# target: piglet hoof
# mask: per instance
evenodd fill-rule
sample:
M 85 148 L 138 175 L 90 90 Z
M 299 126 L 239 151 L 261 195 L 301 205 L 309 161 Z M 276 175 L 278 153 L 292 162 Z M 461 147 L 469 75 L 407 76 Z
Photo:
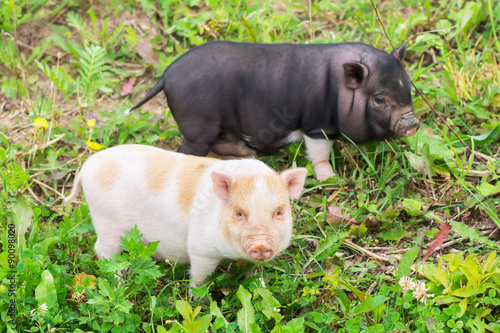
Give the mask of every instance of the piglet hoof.
M 274 254 L 274 249 L 270 246 L 266 244 L 258 244 L 249 248 L 248 253 L 248 254 L 252 259 L 257 260 L 266 260 L 271 258 Z
M 328 161 L 322 161 L 313 164 L 316 177 L 316 178 L 322 182 L 329 178 L 334 176 L 335 174 L 331 166 Z
M 192 297 L 193 300 L 196 300 L 200 297 L 196 296 L 193 296 L 193 288 L 195 288 L 199 286 L 199 284 L 193 281 L 191 281 L 189 285 L 189 287 L 187 291 L 188 297 Z

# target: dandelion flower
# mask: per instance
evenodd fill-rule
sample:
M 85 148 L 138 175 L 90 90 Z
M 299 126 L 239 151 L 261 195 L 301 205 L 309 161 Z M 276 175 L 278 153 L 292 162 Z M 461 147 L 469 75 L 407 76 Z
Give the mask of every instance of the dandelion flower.
M 87 145 L 91 150 L 96 151 L 100 150 L 102 147 L 103 146 L 95 142 L 90 141 L 86 141 Z
M 33 122 L 33 127 L 39 131 L 41 131 L 48 128 L 49 127 L 48 123 L 45 119 L 38 117 L 37 119 L 36 117 L 34 124 Z
M 404 276 L 400 279 L 399 284 L 399 285 L 403 287 L 403 291 L 406 291 L 415 289 L 416 285 L 409 276 Z
M 93 129 L 95 127 L 96 121 L 96 120 L 92 118 L 88 118 L 90 119 L 87 119 L 87 124 L 89 128 Z

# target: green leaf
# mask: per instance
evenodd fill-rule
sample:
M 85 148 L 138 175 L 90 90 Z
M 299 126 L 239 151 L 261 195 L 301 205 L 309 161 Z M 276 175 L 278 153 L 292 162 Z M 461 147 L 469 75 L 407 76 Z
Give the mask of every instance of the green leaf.
M 99 46 L 92 45 L 84 51 L 80 60 L 81 69 L 79 73 L 81 78 L 80 82 L 83 99 L 87 99 L 91 96 L 98 90 L 109 92 L 108 86 L 111 80 L 109 69 L 111 68 L 107 64 L 106 54 L 106 50 Z
M 33 215 L 32 203 L 24 196 L 20 196 L 14 204 L 12 209 L 15 217 L 16 229 L 18 231 L 19 239 L 24 239 L 23 235 L 27 230 L 30 226 L 32 221 Z
M 459 306 L 461 310 L 457 317 L 460 318 L 464 315 L 467 309 L 467 306 L 468 302 L 467 298 L 465 298 L 459 302 L 458 306 Z
M 167 333 L 167 330 L 162 326 L 157 326 L 156 328 L 156 332 L 159 333 Z
M 478 290 L 476 288 L 470 287 L 465 287 L 457 289 L 450 293 L 450 295 L 454 296 L 461 297 L 465 298 L 473 296 L 477 293 Z
M 252 322 L 251 324 L 250 322 L 249 328 L 251 333 L 262 333 L 262 332 L 259 326 L 256 322 Z
M 341 302 L 340 303 L 343 308 L 344 313 L 348 313 L 350 310 L 350 306 L 351 304 L 347 295 L 344 291 L 339 288 L 337 292 Z
M 399 282 L 400 277 L 407 276 L 411 273 L 411 267 L 414 263 L 417 257 L 419 252 L 419 248 L 418 246 L 414 246 L 405 253 L 399 262 L 398 273 L 397 277 Z
M 471 136 L 463 134 L 459 134 L 459 136 L 468 146 L 472 145 L 473 140 L 475 147 L 479 147 L 483 145 L 489 145 L 494 142 L 499 140 L 500 134 L 500 125 L 497 125 L 491 130 L 481 135 L 475 136 Z M 455 136 L 450 140 L 453 145 L 457 147 L 463 146 L 462 142 Z
M 113 290 L 110 285 L 110 284 L 107 280 L 100 278 L 98 278 L 98 285 L 100 294 L 107 297 L 111 297 L 113 294 Z
M 445 287 L 445 288 L 449 290 L 449 282 L 448 282 L 446 273 L 442 270 L 434 265 L 429 263 L 427 263 L 427 264 L 423 266 L 422 273 L 429 279 L 439 285 L 441 285 Z
M 353 236 L 357 238 L 362 236 L 368 231 L 367 227 L 363 224 L 358 226 L 353 224 L 352 226 L 351 224 L 349 231 L 349 235 Z
M 349 232 L 342 232 L 338 234 L 334 234 L 330 236 L 318 247 L 313 255 L 306 263 L 302 268 L 303 269 L 308 266 L 312 262 L 315 260 L 320 260 L 329 256 L 336 251 L 341 245 L 344 239 L 349 236 Z
M 237 321 L 239 329 L 243 332 L 246 333 L 252 332 L 250 330 L 250 324 L 255 321 L 254 312 L 253 305 L 252 307 L 251 300 L 252 296 L 241 284 L 236 294 L 237 298 L 239 299 L 242 304 L 242 309 L 239 310 L 237 314 Z
M 498 193 L 500 193 L 500 183 L 498 183 L 495 185 L 493 185 L 484 181 L 479 185 L 476 188 L 480 194 L 486 197 L 494 195 Z
M 419 215 L 419 214 L 421 211 L 422 207 L 421 203 L 413 199 L 411 199 L 407 198 L 403 200 L 402 205 L 405 210 L 409 215 L 414 216 Z
M 41 275 L 41 280 L 39 284 L 35 290 L 35 298 L 38 302 L 38 306 L 45 304 L 53 306 L 57 303 L 57 294 L 53 276 L 48 270 L 44 270 Z
M 6 168 L 0 168 L 0 175 L 2 176 L 3 184 L 7 191 L 11 191 L 14 193 L 21 189 L 30 178 L 28 174 L 22 167 L 22 166 L 15 162 L 12 162 L 8 164 Z
M 371 311 L 372 311 L 384 303 L 388 298 L 384 296 L 378 295 L 367 299 L 363 302 L 354 308 L 353 312 L 356 314 L 365 313 Z
M 404 230 L 398 229 L 390 229 L 376 234 L 376 237 L 386 241 L 398 241 L 407 236 L 408 234 L 409 233 Z
M 53 66 L 51 69 L 46 63 L 45 65 L 41 63 L 35 59 L 35 63 L 37 64 L 38 68 L 42 70 L 45 74 L 64 95 L 68 98 L 72 95 L 75 89 L 76 83 L 73 77 L 66 72 L 62 67 L 57 67 Z
M 193 310 L 190 304 L 187 302 L 183 300 L 177 300 L 175 303 L 175 307 L 176 309 L 181 315 L 186 322 L 191 322 L 194 318 L 193 314 Z
M 482 236 L 480 232 L 478 230 L 471 228 L 464 224 L 459 222 L 453 221 L 449 221 L 454 231 L 461 235 L 463 237 L 469 238 L 470 240 L 475 241 L 481 242 L 490 246 L 494 248 L 500 248 L 500 244 L 491 240 L 487 237 L 486 236 Z
M 225 326 L 227 329 L 228 324 L 227 320 L 225 318 L 222 314 L 218 306 L 216 301 L 211 301 L 210 304 L 210 314 L 213 316 L 217 317 L 217 318 L 222 320 L 224 328 Z M 222 326 L 218 326 L 221 327 L 223 327 Z
M 304 332 L 304 324 L 305 320 L 304 317 L 298 317 L 300 318 L 295 318 L 290 321 L 284 326 L 283 327 L 283 333 L 299 333 Z
M 274 309 L 279 309 L 281 306 L 280 302 L 272 296 L 272 292 L 267 289 L 259 288 L 254 291 L 254 295 L 259 295 L 262 299 L 258 301 L 255 305 L 255 309 L 262 312 L 268 319 L 275 318 L 279 320 L 283 317 Z
M 199 323 L 199 327 L 195 333 L 206 333 L 211 323 L 212 317 L 210 314 L 207 314 L 198 319 L 197 322 Z

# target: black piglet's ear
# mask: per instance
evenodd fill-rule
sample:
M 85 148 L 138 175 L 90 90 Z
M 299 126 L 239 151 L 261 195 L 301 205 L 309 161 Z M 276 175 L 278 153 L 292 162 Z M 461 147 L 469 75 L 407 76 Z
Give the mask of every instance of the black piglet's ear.
M 394 50 L 396 51 L 391 52 L 391 56 L 393 56 L 397 60 L 399 55 L 399 59 L 402 61 L 404 57 L 406 49 L 406 44 L 403 44 Z M 397 57 L 396 55 L 397 53 Z
M 367 67 L 360 63 L 354 62 L 349 63 L 343 63 L 344 70 L 345 82 L 347 87 L 351 89 L 358 89 L 366 78 L 369 72 Z

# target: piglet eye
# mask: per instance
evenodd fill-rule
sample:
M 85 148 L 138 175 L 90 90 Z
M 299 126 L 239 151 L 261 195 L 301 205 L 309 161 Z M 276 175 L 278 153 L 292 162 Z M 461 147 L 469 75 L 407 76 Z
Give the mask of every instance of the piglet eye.
M 381 97 L 375 97 L 374 100 L 377 104 L 387 104 L 385 98 Z
M 279 218 L 284 216 L 284 212 L 283 209 L 278 209 L 275 214 L 277 218 L 278 217 Z
M 243 220 L 244 218 L 244 213 L 241 211 L 236 211 L 235 210 L 234 215 L 237 220 Z

